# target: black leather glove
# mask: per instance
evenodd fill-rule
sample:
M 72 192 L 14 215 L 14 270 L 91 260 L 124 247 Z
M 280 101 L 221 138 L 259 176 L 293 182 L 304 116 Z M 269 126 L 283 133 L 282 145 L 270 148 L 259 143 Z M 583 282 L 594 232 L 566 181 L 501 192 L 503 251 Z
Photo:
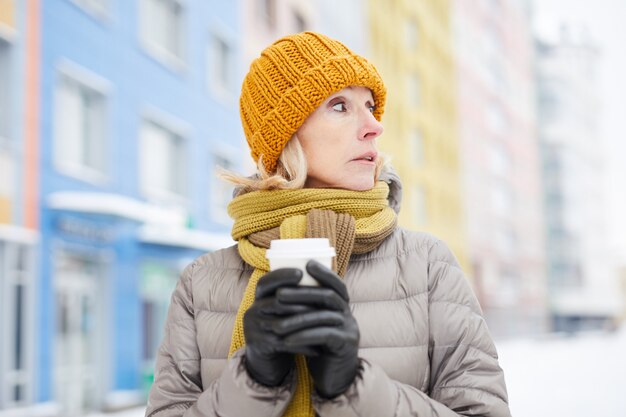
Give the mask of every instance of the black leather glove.
M 276 289 L 283 287 L 296 286 L 302 277 L 302 271 L 298 269 L 278 269 L 267 274 L 260 278 L 256 288 L 255 301 L 245 313 L 243 319 L 243 326 L 245 341 L 245 362 L 248 373 L 255 381 L 267 386 L 279 386 L 294 365 L 294 355 L 286 350 L 280 336 L 271 330 L 282 320 L 295 313 L 302 312 L 303 308 L 297 305 L 281 305 L 276 298 Z
M 285 268 L 273 271 L 261 277 L 257 285 L 254 302 L 244 315 L 243 322 L 244 335 L 246 342 L 246 357 L 245 362 L 248 373 L 256 381 L 267 386 L 276 386 L 281 385 L 284 379 L 294 365 L 294 354 L 317 355 L 316 349 L 305 344 L 290 346 L 285 345 L 285 338 L 293 333 L 309 328 L 341 325 L 344 321 L 341 313 L 329 310 L 320 310 L 315 303 L 309 301 L 308 305 L 299 303 L 295 300 L 289 303 L 281 303 L 278 295 L 283 291 L 302 292 L 306 293 L 308 287 L 299 287 L 298 284 L 302 276 L 302 270 Z M 332 291 L 327 289 L 324 291 L 332 293 L 330 299 L 339 299 Z M 322 298 L 329 294 L 321 294 Z
M 343 393 L 353 382 L 358 372 L 360 361 L 358 357 L 359 333 L 358 325 L 349 308 L 349 297 L 345 285 L 339 276 L 318 262 L 309 260 L 306 267 L 309 274 L 319 282 L 320 287 L 280 288 L 276 296 L 281 304 L 291 304 L 299 306 L 310 306 L 317 311 L 295 316 L 290 321 L 306 321 L 306 323 L 297 323 L 303 329 L 294 332 L 292 328 L 284 339 L 284 345 L 293 351 L 303 351 L 307 356 L 308 369 L 313 378 L 315 387 L 319 395 L 325 398 L 333 398 Z M 319 319 L 323 316 L 324 320 Z

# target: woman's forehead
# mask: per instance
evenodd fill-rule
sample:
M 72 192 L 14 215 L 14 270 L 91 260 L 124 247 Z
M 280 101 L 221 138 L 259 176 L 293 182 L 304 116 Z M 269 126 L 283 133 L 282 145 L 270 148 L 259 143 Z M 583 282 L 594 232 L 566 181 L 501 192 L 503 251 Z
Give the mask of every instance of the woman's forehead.
M 329 98 L 346 93 L 348 93 L 352 95 L 357 96 L 363 95 L 367 99 L 373 99 L 373 95 L 372 91 L 368 88 L 363 86 L 359 86 L 351 85 L 352 86 L 347 86 L 340 90 L 330 95 Z

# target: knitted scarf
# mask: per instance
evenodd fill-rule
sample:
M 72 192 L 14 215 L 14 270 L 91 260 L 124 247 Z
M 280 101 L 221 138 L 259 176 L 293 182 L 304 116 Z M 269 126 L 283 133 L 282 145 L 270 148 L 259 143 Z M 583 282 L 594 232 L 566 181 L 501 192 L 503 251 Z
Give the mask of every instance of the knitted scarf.
M 333 262 L 333 269 L 343 278 L 351 254 L 365 253 L 374 249 L 393 232 L 397 222 L 396 213 L 389 207 L 387 199 L 389 188 L 385 182 L 379 181 L 373 189 L 366 191 L 353 191 L 330 189 L 273 190 L 251 192 L 234 198 L 228 206 L 229 215 L 234 219 L 231 237 L 238 242 L 238 251 L 244 261 L 255 268 L 248 283 L 238 310 L 232 336 L 229 357 L 245 345 L 243 329 L 243 315 L 253 302 L 258 279 L 269 271 L 269 263 L 265 256 L 271 240 L 276 239 L 326 237 L 338 253 Z M 297 384 L 295 393 L 283 416 L 315 416 L 310 397 L 313 386 L 304 355 L 296 355 Z

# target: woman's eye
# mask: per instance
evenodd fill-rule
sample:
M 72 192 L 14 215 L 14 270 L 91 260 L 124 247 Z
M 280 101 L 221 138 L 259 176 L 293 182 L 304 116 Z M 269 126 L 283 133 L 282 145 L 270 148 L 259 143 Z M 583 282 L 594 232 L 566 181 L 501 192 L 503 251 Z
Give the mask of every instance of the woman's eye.
M 374 113 L 377 107 L 374 105 L 373 105 L 369 107 L 369 111 L 372 113 Z
M 344 103 L 340 102 L 341 103 L 334 104 L 332 107 L 335 111 L 344 112 L 346 111 L 346 107 Z

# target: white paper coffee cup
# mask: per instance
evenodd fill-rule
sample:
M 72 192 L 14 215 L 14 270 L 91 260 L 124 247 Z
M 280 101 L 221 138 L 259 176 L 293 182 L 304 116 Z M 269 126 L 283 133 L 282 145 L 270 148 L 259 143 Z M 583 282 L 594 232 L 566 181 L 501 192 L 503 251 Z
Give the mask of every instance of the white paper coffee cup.
M 271 240 L 270 247 L 266 252 L 266 256 L 269 261 L 270 266 L 270 270 L 282 268 L 297 268 L 303 270 L 303 277 L 300 282 L 301 285 L 319 286 L 318 282 L 306 272 L 306 263 L 310 260 L 314 259 L 329 268 L 332 268 L 332 258 L 336 255 L 335 248 L 331 246 L 328 238 L 304 238 L 300 239 L 285 239 Z

